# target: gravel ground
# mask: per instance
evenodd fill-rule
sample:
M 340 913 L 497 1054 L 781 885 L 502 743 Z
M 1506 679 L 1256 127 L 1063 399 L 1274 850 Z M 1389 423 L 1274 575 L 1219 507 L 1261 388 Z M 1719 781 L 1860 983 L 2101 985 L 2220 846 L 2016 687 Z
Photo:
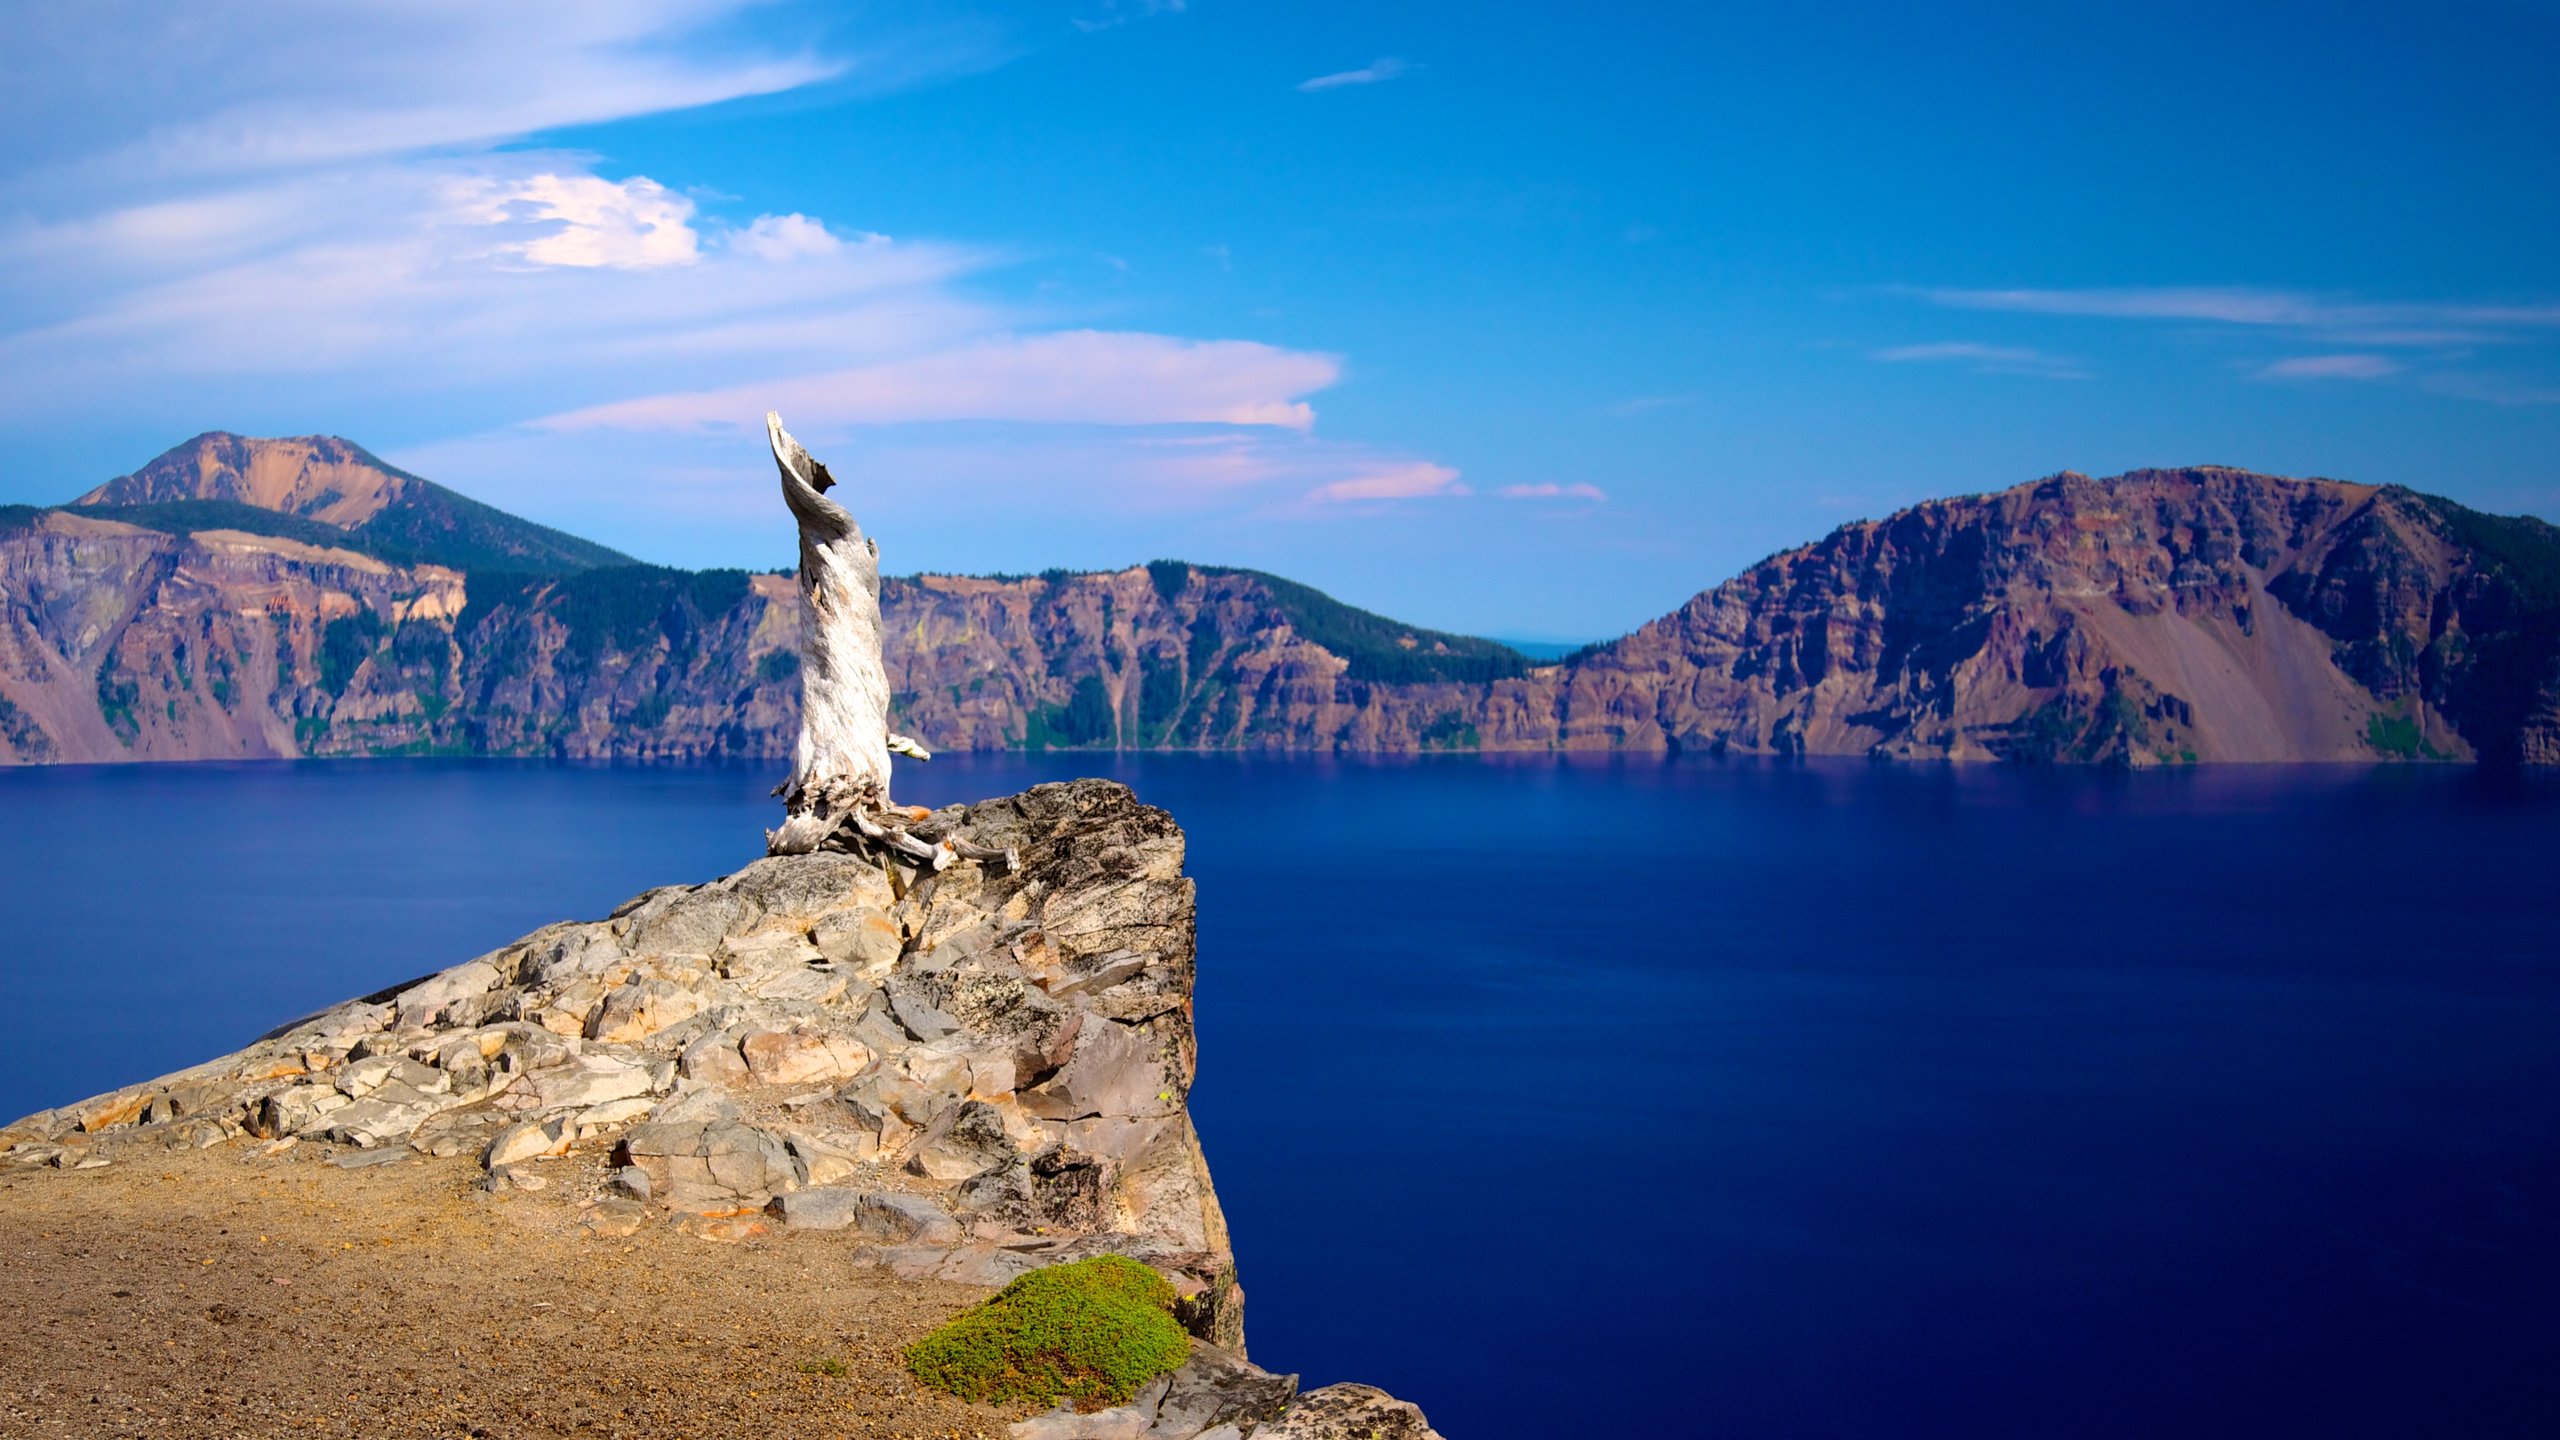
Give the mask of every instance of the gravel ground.
M 755 1221 L 729 1221 L 727 1240 L 701 1239 L 657 1217 L 625 1237 L 590 1231 L 576 1202 L 600 1176 L 593 1156 L 544 1163 L 544 1190 L 491 1197 L 472 1188 L 479 1168 L 463 1158 L 342 1171 L 310 1144 L 271 1156 L 248 1141 L 203 1151 L 137 1155 L 102 1169 L 0 1171 L 0 1437 L 438 1437 L 716 1440 L 720 1437 L 998 1437 L 1017 1415 L 918 1389 L 897 1359 L 906 1344 L 987 1292 L 896 1277 L 852 1262 L 852 1244 L 839 1236 L 758 1231 Z

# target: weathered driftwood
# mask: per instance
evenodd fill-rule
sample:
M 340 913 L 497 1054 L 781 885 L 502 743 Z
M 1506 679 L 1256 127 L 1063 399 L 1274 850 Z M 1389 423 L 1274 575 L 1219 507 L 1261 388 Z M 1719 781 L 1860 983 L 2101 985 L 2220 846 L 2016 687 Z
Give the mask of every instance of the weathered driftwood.
M 798 854 L 859 843 L 934 873 L 958 859 L 1015 861 L 1011 852 L 985 850 L 954 837 L 924 838 L 909 830 L 926 812 L 897 808 L 890 799 L 891 755 L 930 759 L 921 745 L 888 729 L 889 687 L 883 656 L 877 547 L 844 507 L 825 494 L 838 482 L 783 427 L 778 413 L 767 413 L 768 432 L 786 503 L 797 523 L 800 540 L 802 722 L 790 778 L 776 791 L 787 803 L 783 826 L 767 833 L 769 854 Z

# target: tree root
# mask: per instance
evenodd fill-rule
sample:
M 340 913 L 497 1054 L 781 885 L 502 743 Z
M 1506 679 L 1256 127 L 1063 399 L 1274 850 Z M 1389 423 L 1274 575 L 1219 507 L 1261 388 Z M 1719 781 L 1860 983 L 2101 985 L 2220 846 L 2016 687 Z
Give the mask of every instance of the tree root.
M 836 782 L 791 794 L 787 784 L 774 792 L 785 796 L 788 813 L 783 826 L 766 834 L 769 855 L 806 854 L 828 849 L 877 855 L 936 874 L 956 862 L 1001 863 L 1008 869 L 1019 869 L 1019 853 L 1013 848 L 995 849 L 977 845 L 958 836 L 920 833 L 912 827 L 931 819 L 931 811 L 881 804 L 873 788 Z

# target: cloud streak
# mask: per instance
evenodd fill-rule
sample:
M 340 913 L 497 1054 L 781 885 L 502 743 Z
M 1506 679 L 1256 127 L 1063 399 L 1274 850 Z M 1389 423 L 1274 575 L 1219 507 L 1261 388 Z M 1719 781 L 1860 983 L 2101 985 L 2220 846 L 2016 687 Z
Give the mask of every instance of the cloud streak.
M 1192 525 L 1268 543 L 1275 525 L 1396 519 L 1467 502 L 1453 470 L 1413 455 L 1276 427 L 1202 425 L 1064 426 L 995 422 L 855 426 L 823 434 L 786 408 L 792 427 L 826 459 L 865 522 L 897 535 L 897 566 L 1032 568 L 1059 561 L 1062 535 L 1140 537 Z M 770 564 L 788 559 L 788 529 L 775 531 L 771 469 L 758 436 L 725 426 L 675 430 L 508 428 L 384 451 L 391 462 L 480 496 L 517 496 L 515 509 L 665 564 Z
M 2294 357 L 2274 362 L 2255 370 L 2253 378 L 2266 381 L 2330 380 L 2372 381 L 2401 373 L 2406 366 L 2381 355 L 2348 353 Z
M 1977 374 L 2030 376 L 2057 379 L 2088 379 L 2090 374 L 2079 362 L 2032 348 L 1964 342 L 1934 342 L 1885 348 L 1870 352 L 1869 359 L 1888 364 L 1958 364 Z
M 766 409 L 779 408 L 813 432 L 851 425 L 973 420 L 1061 424 L 1140 425 L 1202 423 L 1307 430 L 1314 424 L 1314 409 L 1299 397 L 1331 386 L 1341 375 L 1338 358 L 1237 340 L 1191 341 L 1155 334 L 1087 331 L 982 338 L 955 348 L 872 365 L 701 391 L 654 396 L 581 409 L 535 422 L 543 429 L 685 430 L 719 426 L 754 427 Z
M 299 0 L 230 9 L 181 26 L 154 0 L 95 0 L 77 7 L 23 7 L 11 13 L 11 43 L 0 47 L 0 136 L 0 173 L 37 174 L 39 193 L 142 180 L 245 174 L 447 149 L 483 148 L 526 134 L 785 91 L 844 74 L 850 60 L 738 44 L 728 27 L 754 0 L 561 0 L 530 6 L 499 0 L 457 0 L 422 6 L 366 6 Z
M 2503 405 L 2552 404 L 2548 381 L 2485 369 L 2478 361 L 2485 346 L 2546 366 L 2554 342 L 2560 342 L 2560 304 L 2531 301 L 2379 301 L 2348 295 L 2248 286 L 1979 289 L 1905 287 L 1895 293 L 1944 309 L 2175 328 L 2181 342 L 2220 342 L 2261 352 L 2227 362 L 2222 371 L 2258 383 L 2367 382 L 2395 380 L 2443 395 Z M 1932 360 L 1973 362 L 1979 368 L 2085 379 L 2062 360 L 2050 368 L 2024 358 L 2044 353 L 2020 347 L 1950 344 L 1870 352 L 1880 361 Z M 2265 355 L 2272 345 L 2319 353 Z
M 1070 17 L 1070 24 L 1080 31 L 1095 33 L 1164 14 L 1182 14 L 1187 8 L 1187 0 L 1102 0 L 1089 13 Z
M 1517 500 L 1573 500 L 1601 503 L 1609 498 L 1600 487 L 1587 483 L 1558 484 L 1554 483 L 1528 483 L 1502 486 L 1492 492 L 1502 498 Z
M 1361 68 L 1316 76 L 1299 82 L 1294 88 L 1302 93 L 1314 93 L 1347 87 L 1372 85 L 1387 82 L 1407 75 L 1419 67 L 1394 57 L 1382 57 Z
M 2433 302 L 2371 302 L 2291 291 L 2245 287 L 2076 288 L 2072 289 L 1980 289 L 1920 288 L 1908 292 L 1931 304 L 1946 308 L 2057 316 L 2200 323 L 2244 327 L 2289 329 L 2361 337 L 2369 344 L 2427 346 L 2490 339 L 2506 334 L 2560 331 L 2560 304 L 2488 304 Z
M 1448 466 L 1422 460 L 1366 467 L 1354 476 L 1322 485 L 1307 492 L 1305 499 L 1320 505 L 1465 496 L 1473 492 L 1460 481 L 1460 471 Z

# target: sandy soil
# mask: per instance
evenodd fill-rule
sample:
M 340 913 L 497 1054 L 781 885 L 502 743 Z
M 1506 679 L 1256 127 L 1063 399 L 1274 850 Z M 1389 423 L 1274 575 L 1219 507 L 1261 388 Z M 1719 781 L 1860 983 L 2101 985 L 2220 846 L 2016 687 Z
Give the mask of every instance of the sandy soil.
M 544 1162 L 545 1190 L 492 1197 L 473 1188 L 479 1169 L 466 1158 L 341 1171 L 308 1143 L 273 1157 L 245 1141 L 210 1150 L 135 1154 L 104 1169 L 0 1171 L 0 1437 L 95 1437 L 584 1437 L 998 1437 L 1017 1415 L 916 1388 L 897 1359 L 904 1345 L 986 1292 L 899 1279 L 853 1260 L 850 1241 L 732 1221 L 729 1240 L 700 1239 L 656 1217 L 625 1236 L 584 1226 L 579 1202 L 602 1178 L 595 1156 Z

